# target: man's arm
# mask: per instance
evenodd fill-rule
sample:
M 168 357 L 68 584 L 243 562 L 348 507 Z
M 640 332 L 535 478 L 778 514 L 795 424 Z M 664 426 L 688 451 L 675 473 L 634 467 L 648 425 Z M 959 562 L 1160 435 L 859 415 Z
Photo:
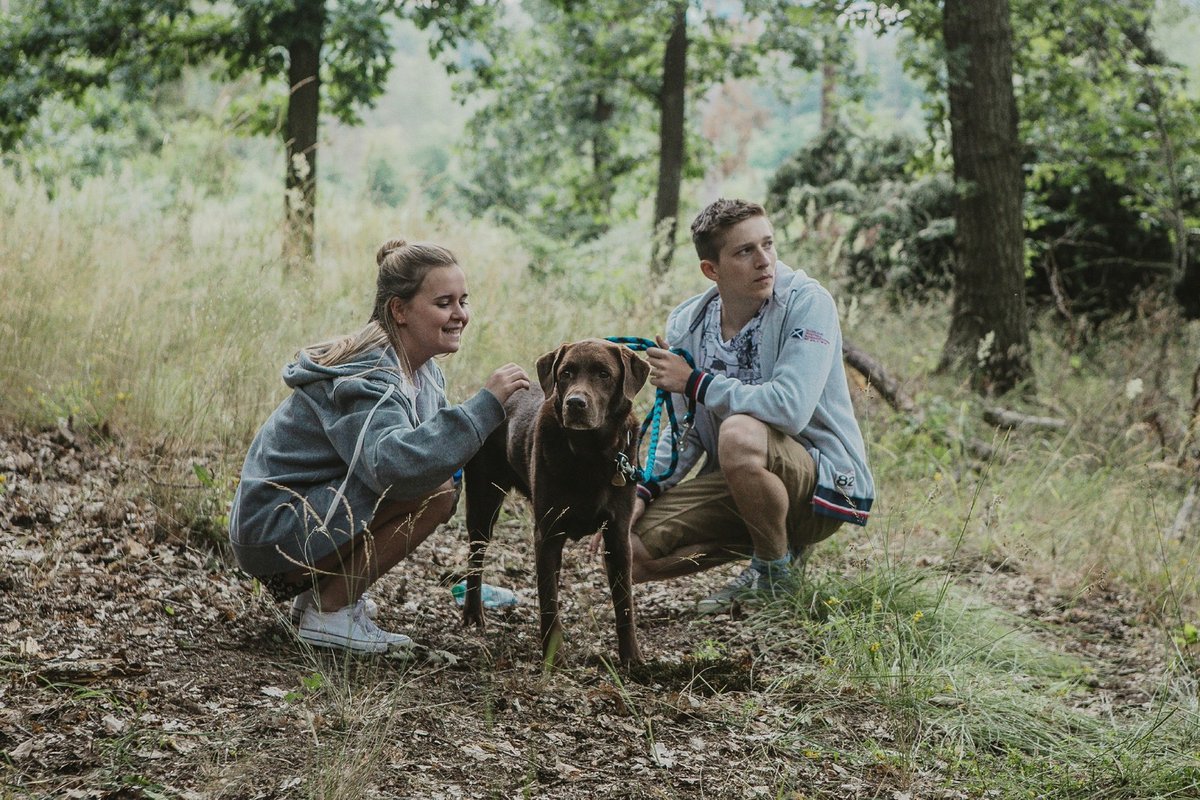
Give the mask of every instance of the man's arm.
M 820 289 L 801 299 L 785 321 L 782 345 L 770 379 L 759 385 L 746 384 L 736 379 L 691 368 L 683 358 L 663 349 L 651 349 L 646 352 L 651 365 L 651 383 L 666 389 L 687 394 L 722 418 L 737 414 L 747 414 L 791 436 L 796 436 L 808 426 L 841 349 L 841 334 L 835 305 L 829 293 Z M 778 331 L 764 331 L 764 335 L 780 335 Z

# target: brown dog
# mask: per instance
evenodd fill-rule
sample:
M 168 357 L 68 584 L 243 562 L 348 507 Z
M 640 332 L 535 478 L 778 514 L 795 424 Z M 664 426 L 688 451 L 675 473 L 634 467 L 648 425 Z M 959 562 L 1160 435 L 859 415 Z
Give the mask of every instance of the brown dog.
M 537 359 L 540 387 L 514 393 L 506 405 L 507 418 L 465 467 L 467 518 L 470 552 L 463 623 L 484 626 L 480 588 L 484 553 L 499 509 L 508 491 L 515 487 L 532 501 L 535 518 L 535 553 L 543 658 L 551 666 L 562 639 L 558 595 L 562 550 L 567 539 L 580 540 L 603 528 L 607 576 L 616 615 L 619 655 L 623 664 L 642 661 L 636 638 L 631 586 L 631 528 L 635 491 L 631 465 L 637 462 L 638 424 L 632 413 L 632 401 L 647 379 L 649 366 L 625 347 L 597 338 L 563 345 Z

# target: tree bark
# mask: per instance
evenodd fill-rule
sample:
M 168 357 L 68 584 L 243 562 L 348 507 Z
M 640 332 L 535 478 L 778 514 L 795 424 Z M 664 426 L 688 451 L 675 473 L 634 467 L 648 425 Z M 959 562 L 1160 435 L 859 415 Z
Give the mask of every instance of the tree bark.
M 1008 0 L 945 0 L 943 26 L 947 62 L 951 144 L 956 184 L 956 261 L 951 324 L 939 367 L 944 370 L 971 368 L 973 388 L 985 394 L 1001 394 L 1032 378 L 1028 314 L 1025 301 L 1022 208 L 1023 180 L 1017 131 L 1017 112 L 1012 79 L 1012 33 Z
M 659 98 L 660 112 L 660 163 L 655 208 L 651 269 L 654 274 L 661 274 L 669 268 L 672 258 L 677 227 L 685 141 L 685 96 L 688 40 L 686 22 L 687 2 L 677 2 L 674 6 L 673 20 L 663 59 L 663 80 Z
M 835 33 L 825 35 L 823 42 L 821 61 L 820 128 L 821 133 L 825 133 L 832 129 L 836 122 L 836 101 L 838 82 L 838 66 L 837 59 L 833 54 L 833 49 L 843 46 L 839 36 Z
M 1185 318 L 1192 320 L 1200 319 L 1200 235 L 1189 233 L 1185 239 L 1184 251 L 1185 255 L 1183 272 L 1175 286 L 1175 296 L 1182 309 Z
M 596 92 L 592 116 L 593 130 L 592 144 L 593 178 L 595 182 L 599 215 L 605 220 L 610 219 L 615 188 L 612 172 L 612 164 L 614 148 L 609 126 L 616 108 L 603 92 Z M 606 225 L 601 231 L 606 230 Z
M 288 45 L 289 65 L 288 71 L 289 91 L 285 131 L 286 173 L 284 253 L 285 264 L 290 268 L 311 264 L 314 255 L 317 172 L 317 154 L 320 102 L 320 58 L 325 22 L 324 0 L 296 0 L 293 39 Z

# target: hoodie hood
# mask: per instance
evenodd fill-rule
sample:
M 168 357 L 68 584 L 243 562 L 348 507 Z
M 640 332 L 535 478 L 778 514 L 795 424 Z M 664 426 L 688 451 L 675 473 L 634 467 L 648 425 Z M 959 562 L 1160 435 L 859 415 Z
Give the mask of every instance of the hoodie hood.
M 301 351 L 294 361 L 284 367 L 282 374 L 285 384 L 291 388 L 302 387 L 319 381 L 343 379 L 372 373 L 371 378 L 388 380 L 387 376 L 392 376 L 391 382 L 399 384 L 403 382 L 402 373 L 398 360 L 392 348 L 376 349 L 359 354 L 351 361 L 329 366 L 321 365 L 312 360 L 306 351 Z

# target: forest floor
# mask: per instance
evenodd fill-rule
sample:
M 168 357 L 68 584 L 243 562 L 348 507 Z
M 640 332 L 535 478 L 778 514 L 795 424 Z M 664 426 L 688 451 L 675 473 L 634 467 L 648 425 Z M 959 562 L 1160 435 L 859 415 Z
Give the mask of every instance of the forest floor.
M 421 646 L 412 657 L 346 657 L 300 647 L 282 612 L 233 567 L 220 544 L 166 534 L 165 511 L 134 490 L 158 473 L 153 456 L 62 431 L 0 433 L 0 710 L 2 796 L 84 798 L 465 797 L 614 798 L 740 797 L 937 798 L 999 796 L 982 779 L 970 785 L 951 779 L 941 763 L 846 757 L 869 743 L 903 752 L 906 747 L 864 692 L 861 704 L 841 703 L 831 716 L 773 692 L 778 678 L 814 652 L 774 640 L 747 613 L 696 618 L 691 606 L 733 571 L 718 570 L 693 580 L 638 588 L 640 642 L 649 663 L 632 671 L 609 668 L 616 648 L 603 572 L 579 543 L 567 549 L 564 568 L 565 664 L 548 675 L 540 667 L 527 516 L 518 502 L 508 510 L 490 552 L 486 580 L 517 588 L 525 602 L 509 612 L 491 612 L 486 632 L 463 629 L 445 580 L 466 562 L 462 531 L 443 530 L 377 586 L 383 628 L 408 632 Z M 1107 585 L 1070 598 L 1015 567 L 965 559 L 955 580 L 973 585 L 1060 650 L 1087 659 L 1090 676 L 1071 702 L 1111 715 L 1148 709 L 1167 659 L 1161 633 L 1129 594 Z M 865 556 L 851 543 L 834 555 L 817 555 L 810 569 L 854 571 Z

